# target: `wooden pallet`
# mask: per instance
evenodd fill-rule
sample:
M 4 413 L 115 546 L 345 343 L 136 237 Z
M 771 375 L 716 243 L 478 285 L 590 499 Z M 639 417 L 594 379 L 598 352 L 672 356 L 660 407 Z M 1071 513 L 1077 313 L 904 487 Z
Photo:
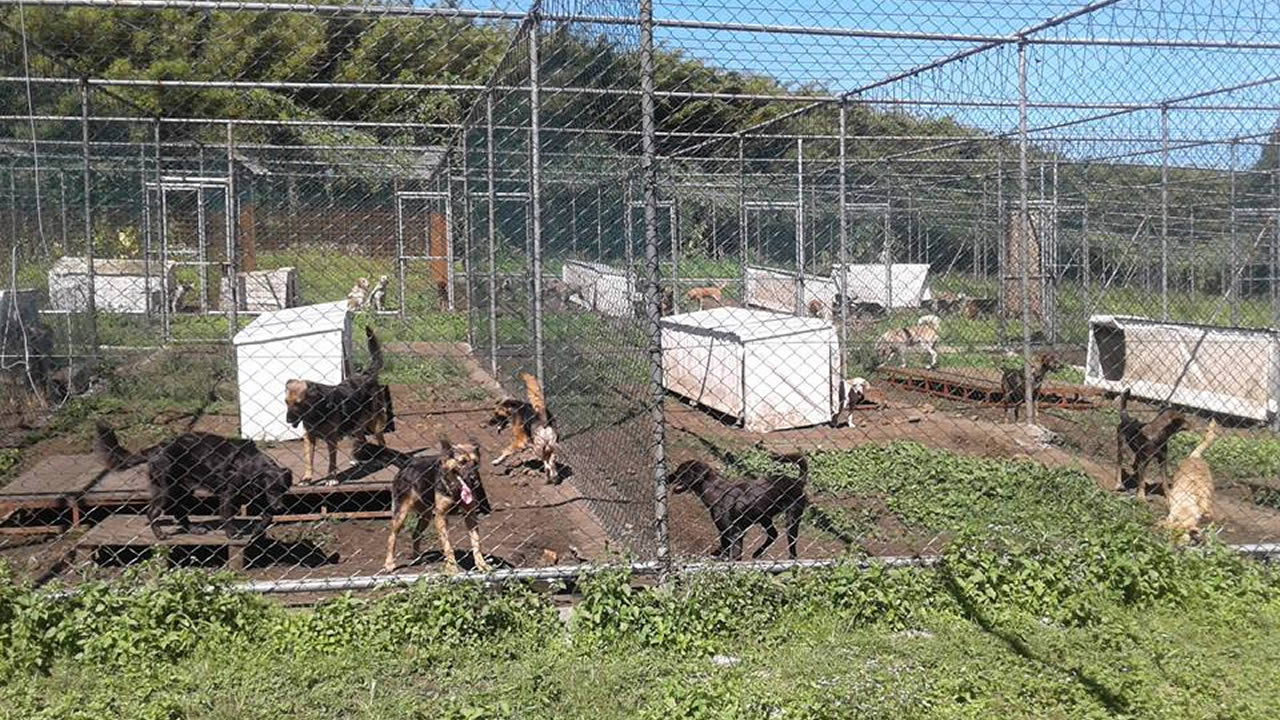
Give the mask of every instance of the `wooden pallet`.
M 259 538 L 229 538 L 220 530 L 212 528 L 205 534 L 183 533 L 160 539 L 156 538 L 144 516 L 132 515 L 112 515 L 88 530 L 75 546 L 71 560 L 75 565 L 105 549 L 140 549 L 158 547 L 205 547 L 226 549 L 228 567 L 236 571 L 244 568 L 244 550 Z M 216 521 L 216 518 L 192 518 L 193 523 Z M 247 523 L 253 520 L 249 518 L 240 518 L 238 522 Z
M 905 389 L 986 405 L 1004 407 L 1003 392 L 1000 381 L 1000 375 L 995 371 L 972 368 L 937 370 L 910 368 L 887 368 L 882 371 L 887 381 Z M 1105 395 L 1101 390 L 1077 384 L 1046 382 L 1041 387 L 1037 405 L 1043 407 L 1070 409 L 1090 409 L 1097 406 L 1097 400 Z

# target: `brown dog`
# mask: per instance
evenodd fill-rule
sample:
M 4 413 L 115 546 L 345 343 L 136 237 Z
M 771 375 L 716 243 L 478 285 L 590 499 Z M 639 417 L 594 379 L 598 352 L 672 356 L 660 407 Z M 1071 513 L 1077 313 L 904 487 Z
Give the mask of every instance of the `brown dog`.
M 1127 387 L 1121 395 L 1116 443 L 1117 491 L 1124 491 L 1126 475 L 1124 471 L 1123 452 L 1126 447 L 1132 452 L 1134 459 L 1132 473 L 1139 498 L 1145 498 L 1146 490 L 1144 471 L 1147 465 L 1154 460 L 1160 464 L 1162 471 L 1162 485 L 1168 478 L 1167 455 L 1167 444 L 1172 437 L 1187 426 L 1187 419 L 1179 412 L 1168 408 L 1162 409 L 1152 421 L 1144 423 L 1127 414 L 1127 405 L 1131 392 Z
M 1020 409 L 1026 399 L 1026 392 L 1024 370 L 1020 368 L 1005 368 L 1002 373 L 1001 383 L 1002 393 L 1002 401 L 1006 408 L 1006 412 L 1012 409 L 1013 419 L 1017 423 Z M 1039 394 L 1044 379 L 1049 373 L 1060 369 L 1064 367 L 1060 360 L 1052 352 L 1037 356 L 1037 361 L 1032 374 L 1032 395 L 1033 401 Z
M 1203 454 L 1218 437 L 1218 425 L 1212 420 L 1203 438 L 1193 451 L 1177 467 L 1167 495 L 1169 507 L 1167 518 L 1162 522 L 1162 526 L 1179 534 L 1178 542 L 1188 539 L 1198 540 L 1202 531 L 1201 524 L 1213 515 L 1214 480 L 1211 469 Z
M 390 454 L 392 463 L 400 468 L 392 483 L 392 519 L 383 569 L 390 573 L 395 569 L 396 539 L 411 512 L 420 518 L 412 534 L 412 548 L 415 558 L 419 557 L 421 538 L 426 525 L 422 522 L 430 506 L 447 573 L 457 573 L 459 568 L 447 531 L 446 515 L 455 510 L 461 510 L 468 531 L 475 568 L 482 572 L 489 572 L 490 568 L 481 551 L 476 515 L 490 514 L 491 510 L 479 473 L 480 461 L 479 449 L 472 445 L 454 445 L 443 436 L 439 455 L 417 457 L 383 448 L 378 452 Z
M 687 291 L 685 297 L 687 301 L 700 303 L 703 298 L 712 299 L 717 302 L 722 302 L 722 291 L 727 283 L 722 281 L 711 286 L 697 287 L 692 288 Z
M 558 484 L 556 457 L 558 437 L 553 416 L 547 408 L 544 395 L 536 378 L 528 373 L 522 373 L 521 377 L 526 387 L 528 400 L 524 401 L 514 398 L 506 398 L 498 402 L 486 426 L 496 426 L 499 433 L 509 425 L 512 429 L 512 440 L 499 456 L 492 461 L 492 465 L 498 465 L 512 455 L 532 446 L 535 457 L 540 461 L 549 484 Z
M 384 445 L 384 434 L 395 429 L 390 389 L 378 382 L 378 375 L 384 363 L 380 345 L 371 327 L 366 326 L 367 342 L 371 360 L 364 372 L 348 378 L 338 385 L 330 385 L 291 378 L 286 384 L 286 420 L 292 427 L 303 426 L 305 466 L 302 484 L 314 481 L 314 455 L 316 438 L 326 441 L 328 453 L 328 476 L 332 476 L 336 469 L 337 442 L 348 435 L 356 440 L 356 448 L 364 444 L 366 435 L 373 434 L 379 445 Z M 328 484 L 336 484 L 336 480 L 329 479 Z

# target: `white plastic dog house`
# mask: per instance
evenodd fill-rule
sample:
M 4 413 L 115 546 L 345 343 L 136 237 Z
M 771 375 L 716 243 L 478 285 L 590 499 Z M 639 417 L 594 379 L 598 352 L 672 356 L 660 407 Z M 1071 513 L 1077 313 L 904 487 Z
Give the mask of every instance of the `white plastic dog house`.
M 824 320 L 742 308 L 727 307 L 670 316 L 661 320 L 662 364 L 666 389 L 707 407 L 740 419 L 746 430 L 760 432 L 817 425 L 829 422 L 837 410 L 840 380 L 838 343 L 834 328 Z
M 239 310 L 253 312 L 263 312 L 295 307 L 301 305 L 301 297 L 297 269 L 292 267 L 284 267 L 273 270 L 242 272 L 237 275 L 238 284 Z M 229 308 L 232 303 L 228 278 L 223 277 L 220 284 L 220 308 Z
M 1272 419 L 1277 411 L 1277 387 L 1280 382 L 1280 338 L 1274 330 L 1255 330 L 1160 322 L 1140 317 L 1099 315 L 1091 316 L 1085 384 L 1117 393 L 1129 387 L 1134 397 L 1260 421 Z
M 746 270 L 746 305 L 790 314 L 795 313 L 805 314 L 810 301 L 817 299 L 830 309 L 838 290 L 835 281 L 830 277 L 807 274 L 800 276 L 793 272 L 755 266 L 749 266 Z M 797 284 L 803 277 L 803 290 L 799 295 L 802 304 L 797 308 Z
M 562 279 L 564 283 L 579 290 L 581 297 L 574 295 L 572 301 L 594 311 L 613 317 L 630 317 L 633 313 L 634 284 L 626 274 L 610 266 L 601 263 L 571 260 L 566 260 L 562 267 Z
M 150 308 L 159 313 L 167 289 L 175 287 L 176 281 L 174 266 L 171 262 L 162 273 L 160 262 L 145 263 L 141 260 L 121 259 L 94 259 L 93 299 L 97 310 L 118 313 L 146 313 L 148 309 L 148 291 L 150 295 Z M 54 263 L 48 273 L 48 285 L 51 308 L 64 311 L 81 312 L 89 309 L 90 282 L 88 260 L 82 257 L 63 257 Z
M 901 264 L 895 263 L 888 270 L 884 264 L 862 264 L 836 265 L 832 276 L 838 279 L 843 266 L 849 300 L 869 303 L 874 303 L 887 308 L 919 308 L 924 301 L 932 298 L 926 283 L 930 266 L 926 264 Z
M 286 421 L 285 388 L 288 379 L 299 379 L 330 384 L 340 383 L 349 371 L 352 355 L 351 316 L 344 301 L 305 306 L 264 313 L 235 335 L 240 414 L 240 432 L 242 437 L 263 441 L 280 441 L 302 438 L 302 429 L 290 427 Z

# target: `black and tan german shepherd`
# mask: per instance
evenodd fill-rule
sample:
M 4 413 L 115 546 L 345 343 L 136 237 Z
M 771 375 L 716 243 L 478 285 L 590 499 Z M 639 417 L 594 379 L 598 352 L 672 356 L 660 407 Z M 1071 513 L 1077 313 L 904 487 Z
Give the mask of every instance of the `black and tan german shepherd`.
M 365 326 L 371 364 L 361 372 L 336 385 L 331 385 L 296 379 L 288 380 L 286 384 L 286 420 L 292 427 L 303 426 L 305 463 L 302 484 L 314 481 L 314 456 L 316 440 L 323 439 L 327 445 L 328 459 L 327 484 L 337 484 L 332 477 L 336 470 L 337 442 L 349 436 L 355 439 L 356 449 L 365 443 L 366 435 L 373 434 L 379 445 L 385 445 L 384 434 L 395 430 L 394 417 L 390 389 L 377 380 L 383 365 L 383 356 L 380 344 L 371 327 Z

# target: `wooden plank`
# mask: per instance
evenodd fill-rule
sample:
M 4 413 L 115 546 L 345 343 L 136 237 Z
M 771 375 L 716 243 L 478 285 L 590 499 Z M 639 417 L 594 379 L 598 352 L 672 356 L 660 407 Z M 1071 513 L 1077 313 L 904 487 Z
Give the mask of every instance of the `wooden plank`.
M 255 540 L 251 537 L 227 538 L 223 531 L 212 527 L 204 534 L 180 533 L 161 539 L 156 538 L 150 528 L 145 516 L 120 514 L 108 517 L 87 531 L 77 544 L 80 548 L 92 548 L 111 546 L 129 547 L 148 546 L 246 546 Z M 208 517 L 192 517 L 194 524 L 216 522 L 218 518 Z M 246 523 L 252 522 L 254 518 L 237 518 L 237 522 Z
M 78 455 L 58 455 L 45 458 L 0 489 L 0 505 L 20 505 L 24 507 L 58 507 L 66 503 L 67 499 L 82 494 L 104 474 L 101 465 L 92 454 Z

